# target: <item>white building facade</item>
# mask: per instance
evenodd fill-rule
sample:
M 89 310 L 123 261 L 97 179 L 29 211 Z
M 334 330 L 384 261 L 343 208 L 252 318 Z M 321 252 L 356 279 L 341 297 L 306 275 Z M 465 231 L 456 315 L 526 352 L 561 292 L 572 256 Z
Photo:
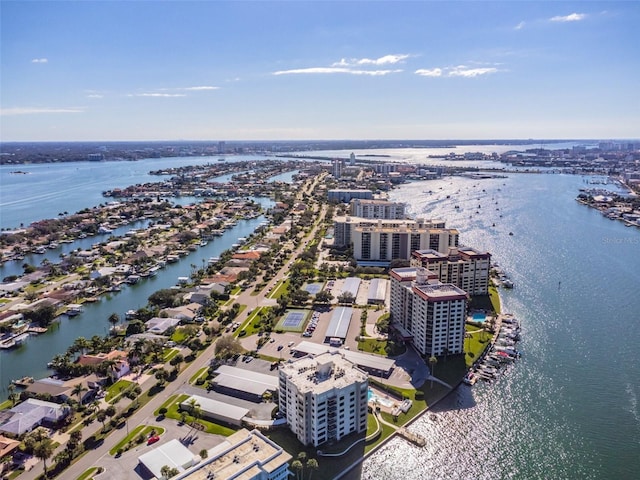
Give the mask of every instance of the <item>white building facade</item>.
M 452 283 L 471 295 L 483 295 L 488 293 L 490 277 L 490 270 L 491 254 L 487 252 L 482 252 L 469 247 L 459 247 L 457 248 L 450 248 L 448 253 L 443 253 L 430 249 L 413 251 L 411 259 L 411 266 L 426 268 L 437 275 L 440 283 Z
M 370 199 L 353 199 L 350 203 L 350 216 L 371 219 L 395 219 L 400 220 L 406 218 L 406 206 L 404 203 L 396 202 L 391 202 L 386 200 Z
M 437 356 L 463 353 L 467 299 L 467 293 L 453 284 L 443 284 L 438 281 L 436 275 L 423 268 L 409 268 L 391 270 L 391 312 L 393 324 L 398 324 L 401 331 L 406 332 L 414 347 L 424 356 Z
M 280 368 L 279 406 L 280 412 L 284 414 L 290 429 L 304 445 L 318 446 L 328 441 L 336 441 L 353 432 L 365 432 L 367 427 L 368 375 L 336 351 L 332 351 L 312 357 L 305 357 L 295 362 L 285 364 Z

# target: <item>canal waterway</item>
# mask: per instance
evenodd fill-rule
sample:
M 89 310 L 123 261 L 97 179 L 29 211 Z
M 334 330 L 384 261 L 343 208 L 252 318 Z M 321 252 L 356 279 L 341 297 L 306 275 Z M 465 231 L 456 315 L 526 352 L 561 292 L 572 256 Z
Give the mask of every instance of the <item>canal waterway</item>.
M 5 398 L 8 392 L 6 388 L 10 381 L 25 376 L 39 378 L 49 375 L 46 365 L 54 355 L 64 352 L 78 336 L 89 338 L 95 335 L 105 336 L 110 326 L 107 320 L 112 313 L 116 313 L 123 317 L 125 312 L 131 309 L 136 310 L 146 305 L 148 297 L 157 290 L 173 286 L 178 283 L 178 277 L 189 277 L 194 267 L 202 268 L 211 257 L 217 257 L 237 242 L 238 238 L 250 236 L 265 219 L 262 215 L 254 219 L 241 220 L 233 227 L 225 231 L 221 237 L 215 237 L 204 246 L 173 263 L 169 264 L 154 277 L 143 278 L 136 284 L 128 286 L 123 285 L 123 289 L 100 298 L 97 302 L 84 304 L 84 312 L 72 318 L 61 316 L 59 322 L 46 333 L 29 337 L 21 347 L 10 350 L 0 350 L 0 398 Z
M 582 187 L 588 187 L 586 176 L 511 174 L 505 179 L 474 180 L 456 177 L 408 184 L 390 192 L 393 200 L 408 201 L 412 214 L 427 218 L 440 218 L 460 230 L 461 243 L 491 252 L 494 260 L 513 278 L 515 289 L 502 291 L 503 309 L 513 313 L 521 320 L 523 340 L 518 344 L 524 356 L 491 384 L 481 382 L 472 388 L 462 385 L 409 428 L 428 440 L 425 449 L 418 448 L 401 439 L 393 439 L 347 478 L 396 480 L 419 479 L 573 479 L 636 479 L 640 470 L 640 350 L 637 343 L 640 338 L 640 230 L 609 219 L 574 200 Z

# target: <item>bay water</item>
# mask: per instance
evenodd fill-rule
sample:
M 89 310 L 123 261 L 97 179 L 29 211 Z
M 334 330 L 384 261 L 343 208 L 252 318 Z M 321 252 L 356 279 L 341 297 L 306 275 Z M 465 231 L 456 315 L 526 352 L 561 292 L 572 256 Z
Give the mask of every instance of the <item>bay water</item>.
M 471 388 L 463 384 L 409 428 L 427 438 L 426 448 L 418 448 L 401 439 L 394 439 L 375 453 L 349 478 L 396 480 L 417 479 L 634 479 L 640 476 L 640 347 L 640 230 L 606 218 L 596 211 L 574 201 L 587 179 L 577 175 L 510 174 L 504 179 L 475 180 L 459 177 L 406 184 L 391 192 L 391 199 L 408 202 L 412 213 L 420 217 L 445 219 L 449 227 L 459 228 L 461 243 L 492 252 L 494 261 L 501 265 L 514 281 L 515 289 L 501 291 L 503 311 L 514 313 L 521 321 L 523 339 L 518 347 L 524 352 L 522 358 L 491 384 L 481 382 Z

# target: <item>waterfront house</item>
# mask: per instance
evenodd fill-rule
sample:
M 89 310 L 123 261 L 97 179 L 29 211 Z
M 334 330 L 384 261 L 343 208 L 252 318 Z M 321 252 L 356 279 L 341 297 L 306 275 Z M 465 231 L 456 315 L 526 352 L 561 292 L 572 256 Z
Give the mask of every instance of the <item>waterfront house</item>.
M 15 435 L 21 435 L 28 432 L 41 425 L 54 425 L 65 418 L 70 412 L 69 406 L 30 398 L 12 408 L 11 410 L 0 412 L 0 432 L 3 432 Z
M 177 326 L 181 321 L 179 318 L 165 317 L 154 317 L 144 323 L 147 328 L 147 332 L 156 335 L 163 335 L 169 328 Z

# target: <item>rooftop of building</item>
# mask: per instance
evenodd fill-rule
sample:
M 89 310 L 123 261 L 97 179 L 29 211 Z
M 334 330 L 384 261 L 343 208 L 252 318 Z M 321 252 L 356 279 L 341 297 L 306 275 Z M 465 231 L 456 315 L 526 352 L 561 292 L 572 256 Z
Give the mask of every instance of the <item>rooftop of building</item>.
M 311 392 L 317 394 L 323 393 L 333 389 L 341 389 L 358 382 L 367 382 L 368 375 L 358 368 L 337 351 L 330 351 L 318 355 L 305 357 L 295 362 L 283 364 L 280 370 L 280 374 L 285 376 L 296 385 L 301 392 Z
M 461 299 L 465 299 L 467 296 L 466 292 L 453 284 L 440 284 L 419 284 L 413 285 L 413 291 L 417 293 L 423 298 L 427 300 L 439 301 L 443 301 Z
M 219 445 L 208 451 L 208 458 L 198 465 L 191 468 L 176 478 L 180 480 L 187 479 L 192 480 L 223 479 L 232 478 L 238 480 L 247 480 L 255 478 L 261 478 L 258 473 L 263 472 L 271 473 L 286 464 L 292 457 L 279 446 L 256 430 L 250 432 L 245 429 L 241 429 L 227 438 Z

